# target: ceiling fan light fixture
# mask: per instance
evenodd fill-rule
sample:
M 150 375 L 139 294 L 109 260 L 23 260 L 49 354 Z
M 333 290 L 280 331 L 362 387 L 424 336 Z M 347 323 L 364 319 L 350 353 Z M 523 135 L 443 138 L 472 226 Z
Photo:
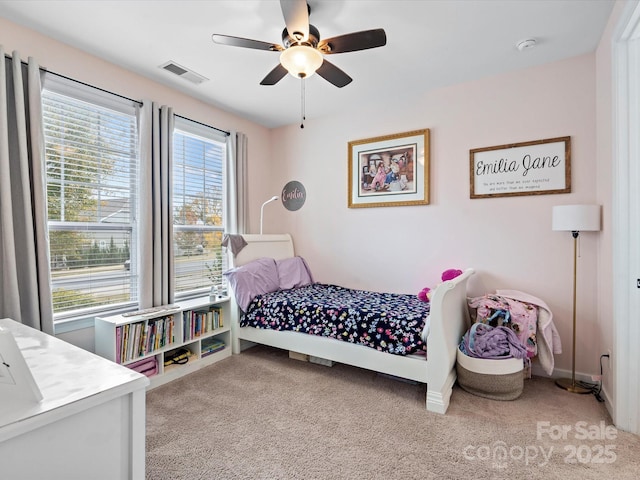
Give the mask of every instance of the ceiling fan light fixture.
M 283 51 L 280 56 L 280 62 L 285 69 L 293 76 L 297 78 L 306 78 L 312 75 L 322 64 L 324 60 L 322 54 L 317 50 L 309 46 L 303 45 L 294 45 Z

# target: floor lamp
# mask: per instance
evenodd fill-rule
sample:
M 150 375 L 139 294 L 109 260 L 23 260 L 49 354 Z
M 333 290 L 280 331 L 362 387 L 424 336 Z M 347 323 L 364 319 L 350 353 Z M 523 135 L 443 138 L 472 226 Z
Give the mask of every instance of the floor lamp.
M 263 203 L 261 207 L 260 220 L 260 235 L 262 235 L 263 231 L 263 212 L 265 205 L 274 201 L 278 200 L 278 196 L 273 196 L 268 200 Z
M 574 241 L 573 284 L 573 328 L 572 351 L 572 375 L 570 379 L 562 378 L 556 381 L 556 385 L 572 393 L 590 393 L 591 389 L 583 387 L 575 382 L 576 330 L 577 258 L 577 243 L 580 231 L 600 231 L 600 205 L 563 205 L 561 206 L 554 206 L 552 212 L 552 230 L 557 231 L 571 231 Z

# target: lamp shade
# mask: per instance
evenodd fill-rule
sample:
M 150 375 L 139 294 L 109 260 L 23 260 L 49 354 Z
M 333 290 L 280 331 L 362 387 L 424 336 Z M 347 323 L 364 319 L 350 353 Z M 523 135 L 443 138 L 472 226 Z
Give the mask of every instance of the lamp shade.
M 599 231 L 601 227 L 601 207 L 598 205 L 563 205 L 561 206 L 554 206 L 552 210 L 552 230 L 557 231 Z
M 281 53 L 280 62 L 291 75 L 297 78 L 305 78 L 311 76 L 322 64 L 324 60 L 322 54 L 317 50 L 311 47 L 302 45 L 295 45 L 288 48 Z

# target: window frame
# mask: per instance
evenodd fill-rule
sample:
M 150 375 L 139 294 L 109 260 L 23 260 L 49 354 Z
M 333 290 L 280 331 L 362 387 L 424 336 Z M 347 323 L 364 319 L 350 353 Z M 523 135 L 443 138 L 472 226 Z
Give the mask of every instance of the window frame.
M 172 156 L 172 169 L 174 170 L 172 190 L 172 217 L 173 219 L 176 192 L 175 183 L 177 179 L 175 173 L 175 158 L 176 152 L 175 145 L 176 135 L 181 134 L 207 141 L 220 144 L 223 151 L 221 158 L 221 167 L 219 173 L 221 177 L 221 214 L 222 220 L 221 225 L 182 225 L 173 220 L 173 231 L 172 246 L 174 253 L 177 247 L 175 234 L 181 232 L 218 233 L 222 236 L 226 230 L 227 194 L 226 184 L 227 172 L 227 164 L 226 159 L 228 146 L 227 141 L 227 133 L 188 118 L 176 115 L 174 124 Z M 177 262 L 174 257 L 174 296 L 176 301 L 204 296 L 209 294 L 211 286 L 198 287 L 188 291 L 177 291 L 175 270 Z M 221 256 L 222 263 L 220 273 L 220 282 L 215 286 L 226 287 L 226 280 L 222 273 L 226 268 L 228 263 L 226 256 L 223 252 Z
M 130 296 L 128 301 L 79 308 L 64 311 L 54 312 L 53 319 L 56 333 L 74 330 L 79 327 L 89 326 L 97 315 L 125 312 L 138 307 L 137 266 L 133 260 L 137 255 L 138 207 L 139 203 L 136 192 L 140 179 L 139 165 L 140 161 L 138 102 L 61 76 L 44 72 L 42 84 L 43 106 L 43 120 L 44 118 L 44 98 L 47 92 L 71 98 L 75 100 L 131 116 L 134 125 L 132 149 L 129 153 L 135 160 L 127 176 L 130 182 L 128 199 L 129 205 L 129 223 L 82 222 L 47 219 L 47 232 L 84 230 L 88 232 L 129 232 L 130 272 L 127 271 Z M 55 287 L 55 281 L 52 274 L 50 281 L 52 293 Z M 50 187 L 49 177 L 45 175 L 45 189 Z M 49 256 L 53 255 L 49 246 Z

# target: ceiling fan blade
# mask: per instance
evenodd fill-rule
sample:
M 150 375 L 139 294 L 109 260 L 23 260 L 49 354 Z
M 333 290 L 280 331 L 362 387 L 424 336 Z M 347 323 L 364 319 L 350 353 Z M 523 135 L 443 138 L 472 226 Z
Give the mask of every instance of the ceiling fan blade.
M 280 0 L 281 7 L 287 30 L 290 36 L 298 41 L 307 41 L 309 37 L 309 12 L 306 0 Z
M 270 71 L 260 83 L 260 85 L 274 85 L 282 79 L 288 72 L 280 63 L 271 71 Z
M 316 72 L 317 74 L 337 87 L 341 88 L 352 82 L 352 78 L 339 68 L 329 62 L 325 59 L 322 64 Z
M 338 36 L 320 41 L 317 48 L 324 54 L 329 54 L 342 53 L 362 50 L 379 47 L 386 45 L 386 34 L 384 29 L 372 29 Z
M 212 37 L 212 41 L 217 44 L 240 47 L 262 50 L 273 51 L 281 51 L 285 49 L 282 46 L 265 42 L 227 35 L 213 34 Z

